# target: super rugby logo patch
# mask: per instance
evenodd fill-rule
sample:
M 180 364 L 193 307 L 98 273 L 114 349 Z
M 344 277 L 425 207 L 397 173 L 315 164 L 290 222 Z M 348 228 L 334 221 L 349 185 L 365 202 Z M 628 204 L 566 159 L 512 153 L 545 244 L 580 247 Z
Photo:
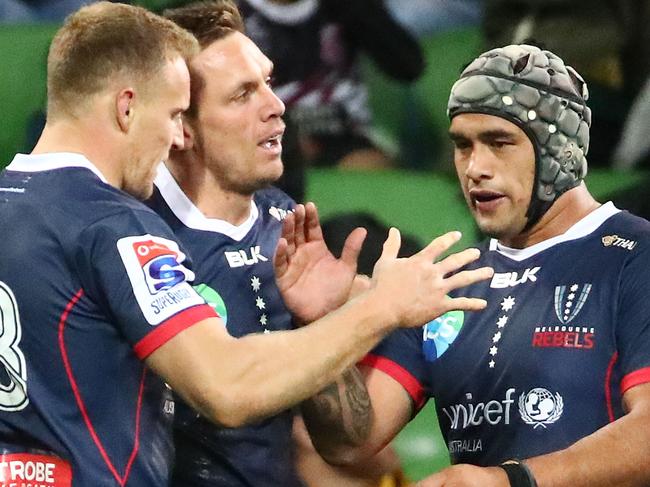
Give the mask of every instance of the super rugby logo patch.
M 159 324 L 185 308 L 204 303 L 203 299 L 193 290 L 189 283 L 195 278 L 194 273 L 183 265 L 185 257 L 175 242 L 167 239 L 146 234 L 148 235 L 124 237 L 117 242 L 118 251 L 126 269 L 135 296 L 139 306 L 148 322 L 152 325 Z

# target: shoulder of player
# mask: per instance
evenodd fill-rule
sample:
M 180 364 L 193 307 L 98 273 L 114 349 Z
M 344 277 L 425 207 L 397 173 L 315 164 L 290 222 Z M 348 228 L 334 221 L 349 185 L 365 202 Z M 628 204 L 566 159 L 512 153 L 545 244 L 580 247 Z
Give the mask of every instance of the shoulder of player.
M 81 233 L 87 234 L 102 230 L 104 234 L 127 235 L 141 235 L 149 233 L 158 235 L 162 237 L 173 238 L 174 234 L 169 226 L 157 213 L 142 202 L 125 195 L 121 198 L 110 198 L 103 200 L 97 200 L 90 202 L 86 210 L 88 215 L 79 222 L 83 225 Z
M 254 199 L 256 204 L 260 210 L 266 212 L 273 207 L 286 210 L 293 209 L 296 204 L 290 196 L 280 189 L 273 187 L 269 187 L 255 192 Z
M 603 243 L 607 245 L 608 240 L 618 240 L 617 246 L 621 246 L 623 240 L 636 243 L 635 247 L 650 247 L 650 221 L 626 211 L 621 211 L 605 222 L 598 233 L 602 236 Z M 633 247 L 630 243 L 629 247 Z

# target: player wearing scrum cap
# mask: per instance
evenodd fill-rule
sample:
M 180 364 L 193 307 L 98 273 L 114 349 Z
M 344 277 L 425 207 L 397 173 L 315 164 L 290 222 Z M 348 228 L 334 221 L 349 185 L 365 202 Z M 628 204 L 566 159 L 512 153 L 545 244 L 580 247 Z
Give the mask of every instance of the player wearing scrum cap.
M 421 486 L 577 486 L 648 485 L 650 481 L 650 429 L 646 428 L 650 417 L 650 304 L 647 298 L 650 226 L 647 221 L 594 200 L 584 183 L 591 113 L 586 104 L 589 92 L 582 78 L 553 53 L 526 45 L 513 45 L 483 53 L 468 66 L 452 88 L 448 106 L 454 161 L 466 201 L 479 228 L 490 238 L 482 245 L 482 257 L 473 264 L 495 268 L 493 279 L 457 291 L 483 297 L 490 303 L 482 313 L 450 311 L 422 328 L 394 332 L 364 359 L 367 386 L 374 414 L 368 441 L 362 446 L 339 445 L 334 437 L 313 435 L 318 450 L 333 463 L 352 462 L 377 450 L 397 433 L 431 396 L 435 399 L 439 422 L 454 465 L 422 481 Z

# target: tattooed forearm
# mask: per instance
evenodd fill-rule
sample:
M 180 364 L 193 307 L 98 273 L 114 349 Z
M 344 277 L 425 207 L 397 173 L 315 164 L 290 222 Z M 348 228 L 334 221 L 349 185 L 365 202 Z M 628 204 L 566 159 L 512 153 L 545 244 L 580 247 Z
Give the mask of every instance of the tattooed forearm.
M 354 433 L 355 438 L 362 441 L 366 439 L 370 429 L 371 412 L 372 412 L 370 399 L 363 380 L 359 372 L 355 368 L 344 374 L 343 379 L 345 386 L 346 401 L 350 412 L 350 426 Z
M 339 445 L 355 446 L 363 443 L 367 438 L 370 429 L 372 418 L 372 406 L 362 376 L 356 368 L 352 368 L 343 374 L 337 382 L 329 385 L 318 394 L 302 404 L 303 417 L 308 430 L 317 449 L 322 453 Z

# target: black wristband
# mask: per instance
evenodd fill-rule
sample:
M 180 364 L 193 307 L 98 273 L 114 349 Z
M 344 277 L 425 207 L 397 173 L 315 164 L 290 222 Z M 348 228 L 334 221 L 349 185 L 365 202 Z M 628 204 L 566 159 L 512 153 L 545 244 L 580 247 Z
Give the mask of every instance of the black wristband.
M 527 465 L 521 461 L 517 460 L 509 460 L 502 463 L 498 466 L 504 469 L 508 477 L 509 481 L 511 487 L 537 487 L 537 484 L 533 475 Z

